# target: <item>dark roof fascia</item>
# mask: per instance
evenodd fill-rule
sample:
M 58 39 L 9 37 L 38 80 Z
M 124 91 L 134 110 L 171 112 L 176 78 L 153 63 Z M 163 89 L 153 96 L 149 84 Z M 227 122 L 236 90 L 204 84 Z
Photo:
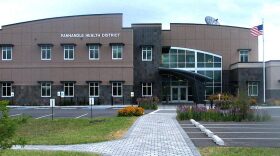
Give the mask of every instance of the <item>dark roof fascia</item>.
M 34 22 L 49 20 L 57 19 L 66 18 L 78 17 L 91 16 L 104 16 L 109 15 L 107 16 L 116 15 L 123 15 L 123 13 L 110 13 L 106 14 L 107 13 L 103 14 L 91 14 L 79 15 L 65 16 L 57 17 L 47 18 L 43 19 L 33 20 L 22 22 L 15 23 L 13 24 L 3 25 L 2 28 L 4 27 L 16 25 L 27 23 Z
M 238 52 L 242 50 L 246 50 L 250 52 L 252 50 L 250 49 L 242 48 L 244 49 L 240 48 L 242 49 L 237 49 L 237 53 Z
M 126 44 L 122 43 L 109 43 L 110 46 L 119 45 L 124 46 Z
M 122 80 L 110 80 L 109 83 L 113 83 L 118 82 L 124 83 L 126 81 Z
M 55 81 L 36 81 L 39 83 L 53 83 Z
M 54 44 L 50 43 L 38 43 L 37 45 L 41 47 L 42 46 L 52 46 L 53 48 Z
M 103 45 L 100 43 L 86 43 L 86 46 L 94 45 L 101 46 Z
M 70 45 L 76 46 L 76 44 L 74 43 L 61 43 L 61 46 L 65 46 Z
M 15 45 L 11 44 L 0 44 L 0 47 L 13 47 Z
M 14 83 L 14 81 L 0 81 L 0 83 Z
M 147 44 L 143 44 L 139 46 L 142 47 L 152 47 L 153 49 L 154 45 Z
M 60 81 L 60 83 L 76 83 L 76 81 Z
M 98 80 L 93 80 L 95 81 L 89 80 L 91 81 L 86 81 L 86 83 L 102 83 L 102 81 Z

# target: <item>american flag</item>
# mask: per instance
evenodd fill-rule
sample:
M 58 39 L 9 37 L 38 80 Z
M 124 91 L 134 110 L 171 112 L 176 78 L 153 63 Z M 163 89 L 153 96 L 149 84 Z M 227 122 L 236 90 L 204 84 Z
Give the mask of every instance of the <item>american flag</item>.
M 256 37 L 260 35 L 263 35 L 263 25 L 257 25 L 259 26 L 255 26 L 250 29 L 251 34 Z

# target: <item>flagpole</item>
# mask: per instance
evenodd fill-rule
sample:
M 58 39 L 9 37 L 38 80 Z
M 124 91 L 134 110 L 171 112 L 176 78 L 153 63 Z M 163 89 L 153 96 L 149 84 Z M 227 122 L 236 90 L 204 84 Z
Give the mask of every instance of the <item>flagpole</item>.
M 265 62 L 264 47 L 264 19 L 262 19 L 262 23 L 263 29 L 262 31 L 263 35 L 262 33 L 263 45 L 263 101 L 265 105 L 266 102 L 266 77 L 265 66 Z

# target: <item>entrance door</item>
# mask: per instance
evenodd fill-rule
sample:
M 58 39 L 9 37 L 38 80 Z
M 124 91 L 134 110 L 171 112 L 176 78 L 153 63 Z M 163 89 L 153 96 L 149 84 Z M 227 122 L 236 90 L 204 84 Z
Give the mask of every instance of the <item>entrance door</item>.
M 174 102 L 184 102 L 188 101 L 188 91 L 186 86 L 172 86 L 171 89 L 171 101 Z

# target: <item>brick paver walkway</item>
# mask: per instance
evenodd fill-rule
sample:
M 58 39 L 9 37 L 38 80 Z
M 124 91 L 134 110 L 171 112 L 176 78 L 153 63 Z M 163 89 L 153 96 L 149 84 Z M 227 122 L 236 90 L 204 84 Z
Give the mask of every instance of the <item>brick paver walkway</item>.
M 34 150 L 55 150 L 72 151 L 95 152 L 100 153 L 104 155 L 121 156 L 143 156 L 141 155 L 149 156 L 153 156 L 157 155 L 162 156 L 198 156 L 200 155 L 198 151 L 193 144 L 187 135 L 183 130 L 175 119 L 175 110 L 157 110 L 159 111 L 149 114 L 145 115 L 139 118 L 136 122 L 130 129 L 127 134 L 123 139 L 118 140 L 99 143 L 88 144 L 70 145 L 27 145 L 22 149 Z M 21 148 L 17 146 L 13 149 L 21 149 Z

